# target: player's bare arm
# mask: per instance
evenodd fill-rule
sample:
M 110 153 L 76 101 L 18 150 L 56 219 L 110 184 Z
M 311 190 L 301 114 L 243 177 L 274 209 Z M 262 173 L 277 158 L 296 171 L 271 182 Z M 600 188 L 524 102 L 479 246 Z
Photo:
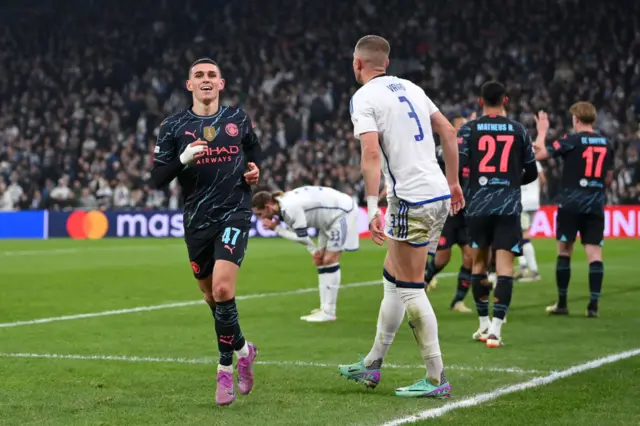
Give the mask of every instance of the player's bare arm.
M 365 190 L 369 215 L 369 226 L 371 233 L 371 237 L 376 244 L 381 245 L 385 238 L 382 227 L 382 223 L 378 206 L 378 190 L 380 186 L 381 162 L 379 147 L 379 138 L 377 132 L 368 132 L 360 135 L 361 149 L 361 168 L 365 185 Z
M 431 117 L 432 127 L 440 137 L 446 169 L 446 176 L 451 192 L 451 211 L 454 215 L 464 208 L 465 202 L 459 180 L 459 156 L 456 135 L 456 130 L 441 112 L 437 110 Z
M 547 179 L 544 170 L 542 170 L 538 172 L 538 178 L 540 185 L 541 188 L 545 187 L 545 186 L 547 183 Z
M 549 122 L 547 113 L 543 111 L 539 111 L 537 115 L 534 116 L 536 122 L 537 134 L 533 147 L 536 160 L 540 161 L 548 159 L 550 156 L 547 150 L 545 143 L 549 126 Z

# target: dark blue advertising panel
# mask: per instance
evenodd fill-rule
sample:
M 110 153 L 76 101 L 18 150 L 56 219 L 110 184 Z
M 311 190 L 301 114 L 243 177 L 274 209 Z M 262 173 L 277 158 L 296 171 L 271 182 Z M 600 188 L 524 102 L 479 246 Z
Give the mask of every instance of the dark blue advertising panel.
M 49 238 L 63 237 L 77 239 L 99 239 L 107 237 L 150 237 L 154 238 L 183 237 L 184 233 L 182 211 L 95 211 L 49 212 Z M 276 237 L 275 233 L 264 228 L 254 215 L 252 219 L 252 226 L 249 237 Z M 310 228 L 310 235 L 315 236 L 316 231 Z
M 21 211 L 17 212 L 0 212 L 0 239 L 39 239 L 46 238 L 46 211 Z

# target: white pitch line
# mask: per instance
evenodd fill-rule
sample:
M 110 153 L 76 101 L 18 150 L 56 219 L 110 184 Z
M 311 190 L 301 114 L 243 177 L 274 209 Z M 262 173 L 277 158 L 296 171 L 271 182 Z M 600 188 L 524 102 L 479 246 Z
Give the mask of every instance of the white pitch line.
M 598 368 L 604 365 L 640 355 L 640 348 L 631 350 L 607 356 L 574 366 L 564 370 L 553 372 L 546 376 L 534 378 L 530 380 L 517 384 L 497 389 L 493 391 L 476 395 L 453 402 L 447 403 L 440 407 L 425 410 L 415 415 L 399 418 L 385 423 L 381 426 L 396 426 L 417 421 L 439 417 L 451 411 L 462 408 L 475 406 L 502 396 L 549 384 L 558 380 L 566 378 L 579 373 Z
M 193 364 L 215 364 L 218 360 L 213 358 L 154 357 L 140 356 L 96 355 L 56 354 L 42 353 L 0 353 L 0 357 L 9 358 L 28 358 L 51 359 L 91 360 L 131 362 L 164 363 Z M 532 370 L 526 370 L 515 367 L 507 368 L 479 367 L 451 365 L 447 365 L 446 370 L 486 372 L 493 372 L 517 374 L 534 374 L 545 373 L 548 371 Z M 335 368 L 339 364 L 303 361 L 256 361 L 256 364 L 260 365 L 290 367 L 308 367 Z M 424 369 L 424 365 L 384 364 L 384 368 L 395 369 Z
M 89 313 L 69 315 L 5 323 L 0 323 L 0 328 L 5 328 L 48 323 L 60 321 L 64 321 L 98 317 L 150 311 L 190 306 L 195 305 L 204 304 L 203 299 L 198 300 L 154 305 L 131 308 Z M 304 294 L 318 291 L 317 287 L 280 292 L 261 293 L 236 296 L 237 300 L 259 299 L 263 298 Z M 340 286 L 341 289 L 362 287 L 380 284 L 382 280 L 369 281 L 345 284 Z M 446 277 L 455 276 L 458 274 L 452 273 L 440 273 L 438 277 Z
M 172 243 L 172 244 L 138 245 L 111 246 L 103 247 L 92 246 L 81 248 L 76 247 L 72 248 L 66 248 L 50 249 L 46 250 L 42 249 L 32 250 L 24 250 L 0 251 L 0 257 L 5 256 L 23 256 L 48 254 L 68 254 L 91 251 L 137 251 L 142 249 L 146 250 L 155 249 L 160 249 L 165 250 L 169 248 L 173 248 L 184 247 L 184 244 L 180 244 Z

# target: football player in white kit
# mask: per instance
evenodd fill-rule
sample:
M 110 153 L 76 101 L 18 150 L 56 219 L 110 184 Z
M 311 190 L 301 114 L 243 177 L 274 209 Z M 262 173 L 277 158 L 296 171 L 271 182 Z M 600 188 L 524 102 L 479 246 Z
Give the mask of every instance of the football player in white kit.
M 373 388 L 380 382 L 380 368 L 406 312 L 427 371 L 426 376 L 412 385 L 396 389 L 396 395 L 403 397 L 424 397 L 441 398 L 450 396 L 451 388 L 445 377 L 438 337 L 438 328 L 435 314 L 424 290 L 424 268 L 428 253 L 435 253 L 443 227 L 450 211 L 455 214 L 465 206 L 459 182 L 456 131 L 421 88 L 410 81 L 384 74 L 389 62 L 390 45 L 384 38 L 377 36 L 365 36 L 358 41 L 354 53 L 353 67 L 356 80 L 362 85 L 351 100 L 351 116 L 354 127 L 354 134 L 361 142 L 361 167 L 366 189 L 369 225 L 373 241 L 380 245 L 388 238 L 388 249 L 383 272 L 384 295 L 381 303 L 374 345 L 368 355 L 358 363 L 339 366 L 339 374 Z M 378 194 L 381 170 L 381 162 L 388 192 L 384 229 L 378 206 Z M 437 162 L 432 127 L 442 139 L 447 174 L 446 179 Z
M 358 206 L 351 196 L 331 188 L 316 186 L 305 186 L 284 193 L 278 192 L 273 194 L 265 191 L 257 192 L 253 197 L 252 203 L 253 211 L 267 229 L 273 230 L 281 237 L 304 244 L 313 257 L 313 262 L 318 267 L 320 302 L 320 309 L 314 309 L 309 315 L 302 316 L 301 320 L 312 322 L 324 322 L 336 320 L 336 305 L 341 278 L 340 257 L 342 251 L 356 251 L 359 247 L 359 233 L 357 219 Z M 307 227 L 318 228 L 318 245 L 316 246 L 308 235 Z M 281 227 L 281 221 L 286 224 L 288 228 Z
M 535 254 L 535 250 L 531 240 L 531 236 L 529 232 L 534 217 L 540 206 L 540 195 L 541 187 L 547 182 L 540 162 L 536 162 L 538 171 L 538 179 L 529 184 L 521 187 L 521 201 L 522 205 L 521 224 L 523 234 L 522 249 L 522 256 L 518 257 L 520 269 L 514 277 L 521 282 L 531 282 L 541 280 Z

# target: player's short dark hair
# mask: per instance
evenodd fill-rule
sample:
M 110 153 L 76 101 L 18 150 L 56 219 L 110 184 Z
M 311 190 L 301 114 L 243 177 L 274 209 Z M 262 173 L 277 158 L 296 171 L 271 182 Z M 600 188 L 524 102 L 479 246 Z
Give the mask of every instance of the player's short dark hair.
M 504 85 L 497 81 L 493 80 L 487 82 L 482 85 L 481 90 L 481 98 L 485 106 L 492 107 L 498 107 L 503 105 L 504 99 L 506 96 L 506 89 Z
M 203 57 L 196 60 L 191 64 L 189 68 L 188 77 L 190 77 L 193 69 L 196 65 L 203 64 L 211 64 L 217 67 L 220 73 L 221 76 L 222 72 L 220 67 L 217 62 L 212 59 L 207 57 Z
M 582 123 L 589 125 L 595 123 L 596 119 L 597 111 L 595 107 L 592 103 L 584 101 L 580 101 L 572 105 L 569 111 L 573 115 Z
M 260 210 L 264 209 L 268 203 L 276 203 L 275 197 L 279 196 L 283 194 L 282 192 L 278 192 L 272 193 L 268 191 L 259 191 L 254 194 L 252 198 L 252 208 Z

